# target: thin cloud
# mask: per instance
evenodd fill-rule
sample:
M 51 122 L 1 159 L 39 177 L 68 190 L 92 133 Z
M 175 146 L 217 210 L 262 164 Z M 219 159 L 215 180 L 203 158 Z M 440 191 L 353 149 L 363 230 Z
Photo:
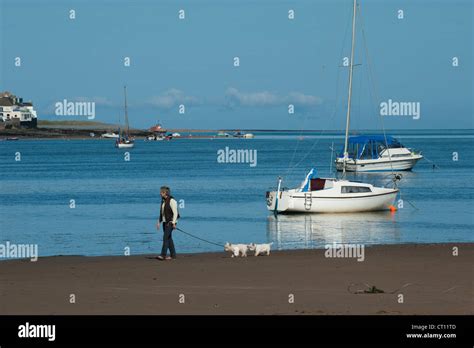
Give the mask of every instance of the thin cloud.
M 267 91 L 248 93 L 241 92 L 235 88 L 228 88 L 225 95 L 226 103 L 229 107 L 240 106 L 270 106 L 279 104 L 279 97 L 272 93 Z
M 323 101 L 321 97 L 316 96 L 312 95 L 307 95 L 303 93 L 299 92 L 292 92 L 285 98 L 287 103 L 291 103 L 295 105 L 301 106 L 305 106 L 309 107 L 314 106 L 321 105 Z
M 265 107 L 292 104 L 303 107 L 313 107 L 322 104 L 322 98 L 313 95 L 309 95 L 299 92 L 292 92 L 287 95 L 281 96 L 268 91 L 248 92 L 242 92 L 235 88 L 231 87 L 227 89 L 225 96 L 225 105 L 230 108 L 241 107 Z
M 151 98 L 150 99 L 147 104 L 162 109 L 170 109 L 177 106 L 181 104 L 188 106 L 197 105 L 201 104 L 199 98 L 192 96 L 188 96 L 182 91 L 178 89 L 173 88 L 168 90 L 162 94 Z

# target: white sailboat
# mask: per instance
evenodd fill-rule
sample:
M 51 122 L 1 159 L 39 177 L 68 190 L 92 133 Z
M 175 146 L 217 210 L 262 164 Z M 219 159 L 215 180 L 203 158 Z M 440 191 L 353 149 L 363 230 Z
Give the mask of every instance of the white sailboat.
M 134 146 L 134 141 L 130 136 L 130 134 L 128 116 L 127 101 L 126 86 L 124 86 L 124 99 L 125 121 L 126 131 L 124 135 L 122 131 L 120 128 L 119 135 L 119 136 L 115 144 L 116 148 L 133 148 Z
M 367 183 L 349 181 L 344 179 L 328 178 L 317 178 L 315 169 L 312 169 L 307 175 L 300 187 L 288 190 L 282 190 L 281 185 L 283 179 L 279 178 L 277 190 L 266 192 L 267 208 L 275 213 L 348 213 L 389 210 L 393 204 L 398 192 L 398 188 L 377 187 Z M 351 56 L 349 70 L 349 86 L 348 95 L 343 163 L 343 172 L 345 177 L 348 155 L 348 145 L 351 107 L 352 87 L 356 19 L 357 7 L 357 0 L 353 1 Z

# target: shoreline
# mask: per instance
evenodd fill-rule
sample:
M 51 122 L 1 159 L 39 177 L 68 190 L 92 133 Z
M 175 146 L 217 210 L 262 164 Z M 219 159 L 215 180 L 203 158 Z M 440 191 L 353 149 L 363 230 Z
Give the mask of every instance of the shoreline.
M 104 124 L 95 126 L 78 126 L 74 127 L 70 125 L 61 126 L 41 125 L 37 128 L 28 128 L 0 129 L 0 141 L 5 141 L 9 138 L 27 139 L 36 140 L 56 139 L 71 140 L 88 139 L 115 140 L 113 139 L 101 138 L 101 134 L 111 131 L 116 131 L 117 126 Z M 245 133 L 260 133 L 260 135 L 271 135 L 275 133 L 286 133 L 297 136 L 305 136 L 312 133 L 318 133 L 332 135 L 343 135 L 343 132 L 339 130 L 292 130 L 258 129 L 223 129 L 219 130 L 201 129 L 171 128 L 166 130 L 167 133 L 181 133 L 181 137 L 176 137 L 173 139 L 243 139 L 231 136 L 227 137 L 220 137 L 216 135 L 221 131 L 232 134 L 238 131 Z M 465 135 L 473 135 L 474 129 L 455 129 L 441 130 L 435 129 L 413 130 L 398 130 L 395 129 L 386 131 L 391 132 L 399 132 L 399 131 L 417 134 L 421 131 L 428 131 L 437 134 L 442 131 L 468 133 Z M 141 129 L 131 129 L 130 134 L 137 139 L 144 139 L 153 133 L 149 130 Z M 370 134 L 376 132 L 375 130 L 360 130 L 356 133 L 365 134 Z M 95 133 L 94 137 L 90 137 L 90 133 Z
M 438 244 L 411 244 L 375 245 L 365 248 L 365 261 L 359 262 L 354 258 L 326 258 L 323 249 L 272 251 L 271 256 L 232 258 L 223 252 L 178 254 L 178 259 L 171 261 L 158 261 L 151 255 L 113 256 L 56 256 L 40 257 L 36 263 L 21 258 L 0 261 L 0 311 L 7 315 L 22 314 L 321 314 L 361 315 L 400 314 L 473 314 L 472 266 L 474 262 L 474 243 L 442 243 Z M 356 293 L 369 285 L 385 291 L 377 294 Z M 459 256 L 452 256 L 454 246 L 459 250 Z M 69 303 L 72 293 L 75 297 L 75 303 Z M 403 303 L 398 303 L 400 294 L 404 296 Z M 294 303 L 289 303 L 289 295 L 294 296 Z M 184 295 L 184 303 L 180 303 L 180 295 Z
M 436 246 L 443 245 L 441 246 L 452 245 L 474 245 L 474 242 L 463 242 L 465 241 L 457 243 L 453 242 L 447 242 L 411 243 L 383 244 L 364 244 L 365 250 L 381 247 L 392 247 L 399 246 L 397 247 L 410 246 Z M 118 257 L 116 258 L 126 257 L 122 254 L 100 255 L 70 254 L 53 254 L 55 255 L 38 256 L 38 260 L 53 258 L 71 257 L 84 258 L 111 258 Z M 283 249 L 279 250 L 273 245 L 271 252 L 272 254 L 277 253 L 295 252 L 314 251 L 322 251 L 327 250 L 323 247 L 318 248 L 294 249 Z M 224 255 L 224 251 L 203 251 L 201 252 L 180 252 L 179 255 L 186 256 L 190 256 L 211 255 L 220 256 Z M 28 261 L 28 258 L 5 258 L 0 257 L 0 264 L 3 262 Z M 132 257 L 147 257 L 156 256 L 155 254 L 133 254 Z M 324 244 L 326 245 L 333 245 L 334 243 L 337 245 L 345 243 L 333 242 Z M 161 247 L 158 244 L 157 248 L 157 252 L 159 252 Z M 254 255 L 249 253 L 248 256 L 249 257 Z

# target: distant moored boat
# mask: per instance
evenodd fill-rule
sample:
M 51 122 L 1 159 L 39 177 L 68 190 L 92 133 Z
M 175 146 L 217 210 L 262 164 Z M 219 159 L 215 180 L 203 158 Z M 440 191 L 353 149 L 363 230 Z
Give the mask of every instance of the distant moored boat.
M 346 171 L 353 172 L 384 171 L 392 171 L 411 170 L 422 157 L 421 153 L 405 147 L 396 139 L 391 136 L 375 135 L 367 136 L 354 136 L 349 138 L 348 145 L 348 156 L 345 160 Z M 342 151 L 336 159 L 336 167 L 338 171 L 343 171 L 344 163 L 344 156 Z
M 103 138 L 119 138 L 119 135 L 113 132 L 108 132 L 103 134 L 100 136 Z

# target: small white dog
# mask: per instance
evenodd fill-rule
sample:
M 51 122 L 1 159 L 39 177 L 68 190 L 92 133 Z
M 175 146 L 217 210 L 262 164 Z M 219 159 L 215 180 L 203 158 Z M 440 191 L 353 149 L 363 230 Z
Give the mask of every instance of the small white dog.
M 226 252 L 230 252 L 232 253 L 231 257 L 239 257 L 239 256 L 243 257 L 247 257 L 248 247 L 248 245 L 244 244 L 232 244 L 228 242 L 224 245 L 224 249 Z
M 273 243 L 259 244 L 252 243 L 248 245 L 248 249 L 251 251 L 255 251 L 255 256 L 260 256 L 258 255 L 263 254 L 270 255 L 271 245 L 274 243 L 272 242 Z

